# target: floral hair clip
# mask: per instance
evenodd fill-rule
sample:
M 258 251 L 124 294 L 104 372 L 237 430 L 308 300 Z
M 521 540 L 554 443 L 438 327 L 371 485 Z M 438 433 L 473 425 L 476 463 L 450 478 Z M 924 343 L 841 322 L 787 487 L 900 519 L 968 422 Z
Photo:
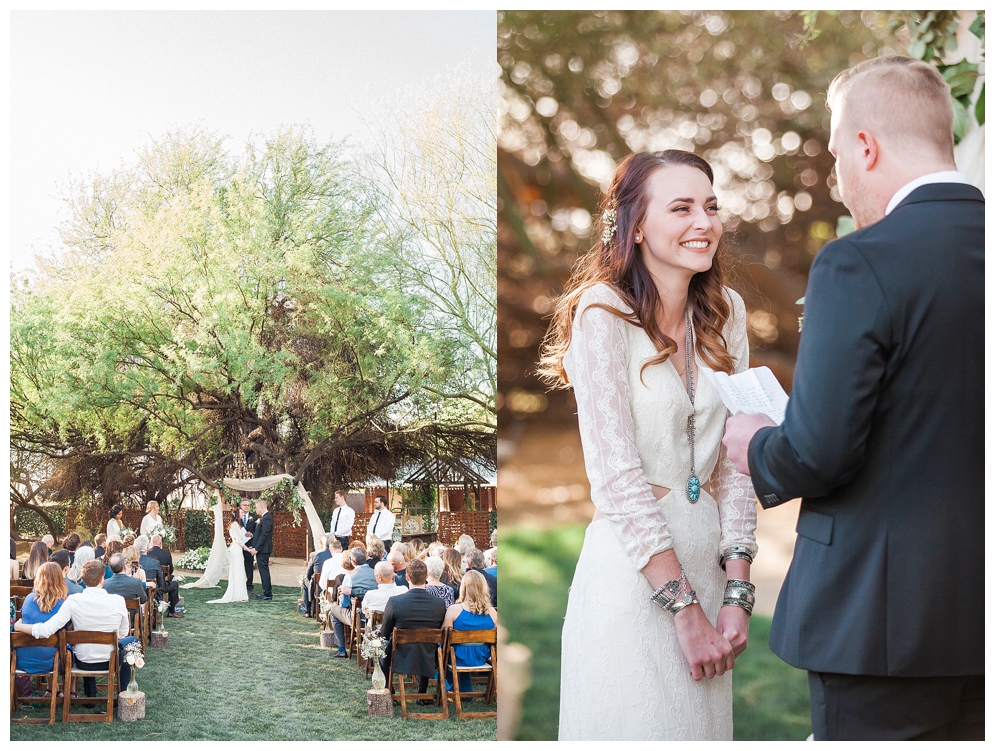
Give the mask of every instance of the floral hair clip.
M 605 245 L 609 244 L 616 230 L 617 224 L 617 213 L 615 209 L 608 209 L 603 212 L 602 218 L 603 226 L 602 241 Z

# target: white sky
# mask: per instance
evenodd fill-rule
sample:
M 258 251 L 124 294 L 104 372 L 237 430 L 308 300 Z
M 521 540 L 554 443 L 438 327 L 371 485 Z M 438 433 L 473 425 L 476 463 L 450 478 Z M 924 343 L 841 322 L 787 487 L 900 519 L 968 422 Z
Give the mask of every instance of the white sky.
M 42 250 L 58 242 L 54 227 L 62 215 L 59 186 L 71 174 L 107 173 L 132 158 L 141 145 L 173 128 L 198 125 L 231 138 L 228 147 L 240 151 L 251 133 L 269 133 L 286 124 L 309 122 L 319 140 L 349 138 L 359 143 L 369 138 L 363 118 L 372 115 L 372 103 L 429 91 L 434 81 L 463 64 L 474 74 L 496 76 L 496 15 L 494 11 L 412 11 L 78 12 L 11 12 L 10 21 L 10 180 L 11 270 L 17 271 L 31 265 L 31 248 Z

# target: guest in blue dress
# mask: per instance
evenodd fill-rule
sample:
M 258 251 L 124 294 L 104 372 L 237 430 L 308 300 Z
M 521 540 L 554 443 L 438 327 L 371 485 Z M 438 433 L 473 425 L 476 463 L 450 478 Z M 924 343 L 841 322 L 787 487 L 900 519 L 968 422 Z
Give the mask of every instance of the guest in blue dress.
M 485 579 L 478 571 L 470 570 L 463 575 L 460 586 L 460 595 L 455 604 L 448 608 L 443 625 L 460 631 L 489 630 L 496 628 L 497 613 L 490 603 L 490 593 Z M 454 645 L 457 667 L 468 667 L 484 665 L 490 660 L 490 648 L 482 644 Z M 468 692 L 473 690 L 469 674 L 462 674 L 460 678 L 460 692 Z M 451 674 L 447 678 L 447 688 L 452 688 Z
M 48 621 L 58 611 L 68 594 L 61 567 L 56 563 L 49 562 L 42 565 L 35 574 L 33 591 L 26 597 L 22 605 L 21 614 L 22 622 L 29 625 Z M 17 668 L 28 673 L 39 674 L 52 671 L 57 649 L 53 647 L 21 647 L 16 649 L 17 655 Z

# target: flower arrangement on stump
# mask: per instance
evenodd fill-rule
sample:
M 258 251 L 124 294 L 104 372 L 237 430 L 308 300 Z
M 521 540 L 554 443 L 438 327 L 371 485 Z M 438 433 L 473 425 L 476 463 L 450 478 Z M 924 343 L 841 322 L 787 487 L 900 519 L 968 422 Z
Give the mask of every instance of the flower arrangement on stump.
M 144 655 L 142 651 L 142 647 L 140 642 L 133 642 L 125 647 L 125 661 L 132 666 L 131 679 L 126 689 L 126 693 L 133 694 L 138 693 L 139 689 L 136 679 L 136 671 L 145 665 Z
M 165 619 L 169 609 L 169 602 L 164 599 L 157 604 L 157 608 L 159 613 L 159 619 L 155 629 L 151 632 L 150 639 L 151 646 L 158 648 L 166 646 L 168 641 L 168 632 L 164 629 Z
M 377 632 L 371 632 L 364 635 L 361 647 L 361 654 L 363 658 L 372 659 L 374 666 L 374 670 L 372 678 L 372 683 L 374 690 L 380 691 L 385 689 L 386 685 L 386 678 L 380 667 L 380 659 L 385 656 L 386 646 L 386 639 Z
M 332 602 L 322 596 L 319 599 L 319 610 L 318 619 L 321 625 L 320 638 L 322 647 L 332 648 L 335 646 L 334 641 L 335 636 L 334 633 L 332 620 L 334 617 L 331 613 Z

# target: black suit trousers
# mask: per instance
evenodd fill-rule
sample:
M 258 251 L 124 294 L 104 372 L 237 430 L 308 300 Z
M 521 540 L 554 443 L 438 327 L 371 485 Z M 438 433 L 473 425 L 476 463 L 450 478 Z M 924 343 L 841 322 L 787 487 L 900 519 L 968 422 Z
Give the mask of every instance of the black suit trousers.
M 809 675 L 814 740 L 984 740 L 984 676 L 907 678 L 852 675 L 811 671 Z
M 246 583 L 247 589 L 251 590 L 253 586 L 253 569 L 254 563 L 252 554 L 244 550 L 243 551 L 243 556 L 246 579 Z
M 257 553 L 256 558 L 261 583 L 263 590 L 263 596 L 271 597 L 272 593 L 269 566 L 270 555 L 267 553 Z

